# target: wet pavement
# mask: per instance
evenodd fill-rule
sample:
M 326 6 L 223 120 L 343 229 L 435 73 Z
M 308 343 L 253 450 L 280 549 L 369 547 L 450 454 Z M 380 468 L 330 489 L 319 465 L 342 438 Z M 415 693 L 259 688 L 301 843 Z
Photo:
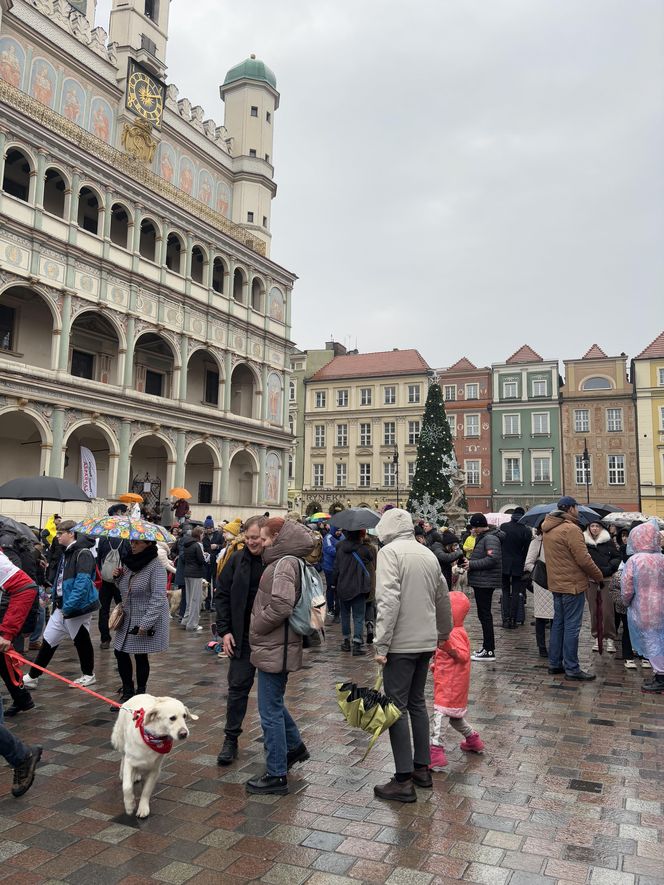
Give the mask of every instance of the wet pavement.
M 243 782 L 263 768 L 258 718 L 253 694 L 236 765 L 219 769 L 215 759 L 223 738 L 227 662 L 205 651 L 206 634 L 190 635 L 173 628 L 171 650 L 152 659 L 151 693 L 176 695 L 200 716 L 187 743 L 168 756 L 146 822 L 124 816 L 116 755 L 109 743 L 115 714 L 103 703 L 43 676 L 34 695 L 39 707 L 10 723 L 24 740 L 45 746 L 34 787 L 19 801 L 10 797 L 11 773 L 6 770 L 0 788 L 0 876 L 14 883 L 228 883 L 253 882 L 326 885 L 360 882 L 417 885 L 463 881 L 491 885 L 653 885 L 664 881 L 664 696 L 646 696 L 638 690 L 645 671 L 626 671 L 617 656 L 591 656 L 587 624 L 582 633 L 582 661 L 597 671 L 598 680 L 580 686 L 549 675 L 537 653 L 532 626 L 510 631 L 499 630 L 496 663 L 474 663 L 468 719 L 487 744 L 483 756 L 466 755 L 458 747 L 459 736 L 449 728 L 448 768 L 435 776 L 433 791 L 418 790 L 418 803 L 399 806 L 374 799 L 372 785 L 386 781 L 393 770 L 387 735 L 382 737 L 363 763 L 367 737 L 346 727 L 335 701 L 333 683 L 351 678 L 368 684 L 375 677 L 372 661 L 339 652 L 338 626 L 330 630 L 326 646 L 305 653 L 305 668 L 291 677 L 286 697 L 313 758 L 292 772 L 288 797 L 247 797 Z M 97 651 L 97 690 L 114 698 L 118 684 L 112 651 Z M 52 667 L 69 678 L 79 676 L 72 645 L 61 646 Z M 467 625 L 475 648 L 479 634 L 472 610 Z

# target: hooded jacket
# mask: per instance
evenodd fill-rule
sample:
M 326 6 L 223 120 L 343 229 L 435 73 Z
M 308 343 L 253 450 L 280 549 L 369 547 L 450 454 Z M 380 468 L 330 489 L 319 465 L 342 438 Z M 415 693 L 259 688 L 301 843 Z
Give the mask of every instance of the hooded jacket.
M 261 578 L 252 611 L 250 626 L 251 663 L 261 671 L 272 673 L 292 672 L 302 667 L 302 636 L 293 631 L 288 622 L 300 593 L 300 567 L 297 558 L 306 558 L 314 548 L 314 539 L 311 532 L 303 525 L 288 519 L 270 546 L 264 549 L 263 558 L 266 567 Z
M 603 581 L 602 572 L 593 561 L 588 552 L 578 521 L 569 512 L 556 510 L 547 516 L 542 523 L 543 543 L 546 560 L 548 589 L 553 593 L 576 594 L 587 592 L 589 579 L 598 583 Z
M 434 651 L 438 642 L 448 638 L 452 625 L 449 594 L 436 557 L 428 548 L 416 541 L 411 516 L 404 510 L 393 508 L 385 513 L 376 527 L 377 536 L 385 546 L 378 552 L 376 578 L 376 605 L 377 611 L 374 647 L 377 655 L 384 656 L 390 653 L 420 653 Z
M 525 562 L 532 537 L 532 530 L 520 523 L 521 514 L 512 514 L 511 520 L 500 527 L 504 536 L 502 543 L 502 574 L 514 577 L 519 577 L 523 575 Z
M 621 583 L 621 593 L 623 600 L 628 607 L 628 621 L 631 641 L 634 649 L 639 655 L 649 659 L 664 656 L 664 557 L 661 546 L 661 537 L 658 525 L 652 520 L 631 530 L 628 540 L 627 551 L 630 555 L 623 569 Z
M 93 583 L 92 576 L 95 571 L 95 560 L 90 548 L 92 543 L 85 537 L 79 537 L 74 543 L 64 550 L 56 568 L 53 581 L 52 596 L 54 608 L 62 608 L 62 612 L 65 619 L 75 617 L 95 611 L 99 608 L 99 600 L 98 593 Z M 60 572 L 62 572 L 62 596 L 57 594 Z
M 0 587 L 2 591 L 0 595 L 0 635 L 5 639 L 13 641 L 21 631 L 30 612 L 37 594 L 37 588 L 35 584 L 27 574 L 19 568 L 0 549 Z
M 246 546 L 232 554 L 218 578 L 214 597 L 218 635 L 222 637 L 231 632 L 235 642 L 234 657 L 242 657 L 245 641 L 248 645 L 249 618 L 258 589 L 259 582 L 265 567 L 260 555 L 254 556 Z
M 205 560 L 203 548 L 201 542 L 190 534 L 184 537 L 182 549 L 182 553 L 184 561 L 184 578 L 205 578 L 207 575 L 207 564 Z
M 469 558 L 468 582 L 473 588 L 492 589 L 500 587 L 502 583 L 502 551 L 501 542 L 505 535 L 500 529 L 491 528 L 475 536 L 475 545 Z
M 620 551 L 613 541 L 608 531 L 603 529 L 595 540 L 591 534 L 589 528 L 583 532 L 584 540 L 593 561 L 601 571 L 604 577 L 609 577 L 617 571 L 620 565 L 622 559 Z
M 470 608 L 470 602 L 464 593 L 455 590 L 449 594 L 453 623 L 453 627 L 448 639 L 436 650 L 433 666 L 434 678 L 434 707 L 436 711 L 455 718 L 463 717 L 467 710 L 471 665 L 470 641 L 463 625 Z
M 335 535 L 335 529 L 331 529 L 326 535 L 322 542 L 322 563 L 323 571 L 332 573 L 334 567 L 337 547 L 343 537 L 337 538 Z
M 332 584 L 340 600 L 348 602 L 360 595 L 369 596 L 375 579 L 376 555 L 374 548 L 365 541 L 356 541 L 345 539 L 337 545 L 332 578 Z

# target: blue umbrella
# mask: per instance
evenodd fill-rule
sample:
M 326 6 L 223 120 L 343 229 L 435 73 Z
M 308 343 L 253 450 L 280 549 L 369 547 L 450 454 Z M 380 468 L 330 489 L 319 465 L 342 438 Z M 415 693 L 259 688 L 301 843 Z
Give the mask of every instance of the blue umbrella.
M 531 528 L 537 528 L 547 515 L 552 512 L 558 510 L 558 505 L 555 503 L 537 505 L 528 510 L 519 522 Z M 579 515 L 578 513 L 579 522 L 584 525 L 588 525 L 594 522 L 600 522 L 600 517 L 596 512 L 588 507 L 582 505 L 578 507 Z

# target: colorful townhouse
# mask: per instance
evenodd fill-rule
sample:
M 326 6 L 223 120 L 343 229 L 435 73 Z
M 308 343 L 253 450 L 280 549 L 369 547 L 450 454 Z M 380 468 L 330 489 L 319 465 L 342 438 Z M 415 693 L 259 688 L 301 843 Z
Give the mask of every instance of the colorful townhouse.
M 639 478 L 640 510 L 648 514 L 664 517 L 664 331 L 654 341 L 632 360 L 632 376 L 634 383 L 636 403 L 636 431 L 638 442 L 637 456 L 638 460 L 637 469 Z

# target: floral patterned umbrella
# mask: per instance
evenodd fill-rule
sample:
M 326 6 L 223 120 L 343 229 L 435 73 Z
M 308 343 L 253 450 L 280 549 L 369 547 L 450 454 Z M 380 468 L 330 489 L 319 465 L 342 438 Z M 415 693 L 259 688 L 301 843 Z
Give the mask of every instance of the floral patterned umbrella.
M 121 516 L 107 516 L 87 518 L 75 525 L 72 531 L 83 534 L 92 538 L 104 537 L 117 538 L 129 540 L 156 541 L 163 541 L 170 544 L 176 539 L 163 527 L 149 522 L 141 518 L 133 518 L 126 515 Z

